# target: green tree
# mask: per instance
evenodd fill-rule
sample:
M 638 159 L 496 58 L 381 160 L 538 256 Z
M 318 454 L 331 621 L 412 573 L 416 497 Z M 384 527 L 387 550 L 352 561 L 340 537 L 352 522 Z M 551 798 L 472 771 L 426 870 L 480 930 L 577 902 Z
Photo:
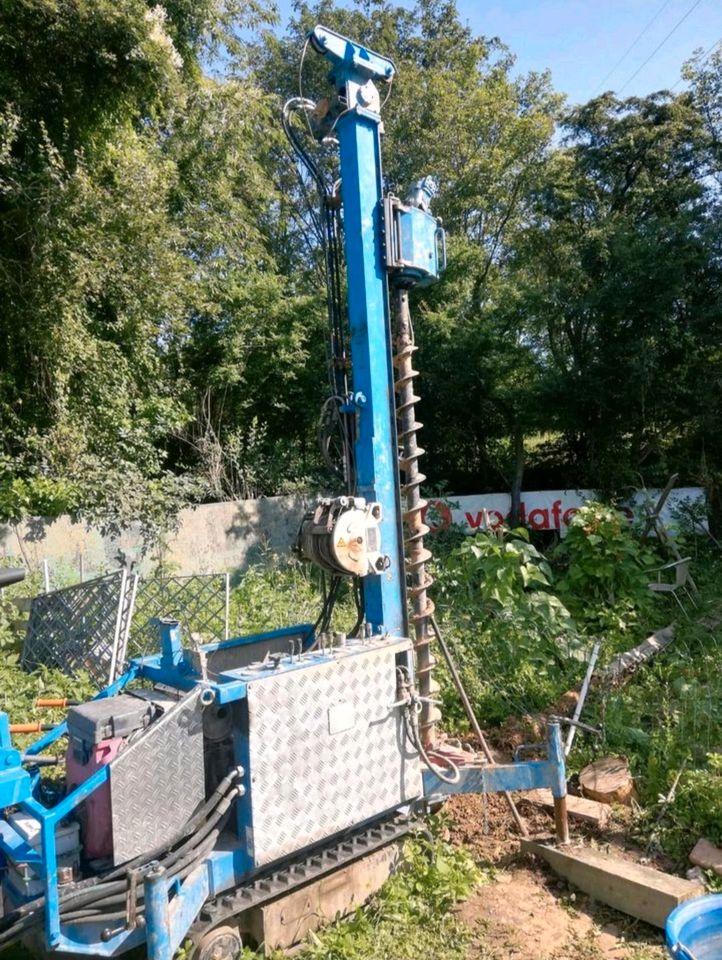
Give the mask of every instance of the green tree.
M 272 177 L 278 125 L 269 103 L 248 73 L 238 32 L 264 14 L 260 4 L 182 0 L 158 7 L 138 0 L 99 3 L 38 1 L 4 5 L 0 18 L 0 303 L 1 511 L 10 518 L 30 512 L 71 510 L 115 525 L 143 516 L 162 522 L 167 509 L 192 496 L 269 492 L 297 469 L 276 446 L 276 438 L 286 436 L 285 454 L 311 432 L 314 416 L 300 396 L 308 387 L 306 298 L 281 271 L 274 250 L 286 218 Z M 206 77 L 202 68 L 210 55 L 226 65 L 226 79 Z
M 547 181 L 537 197 L 533 222 L 520 239 L 513 266 L 520 306 L 544 367 L 543 400 L 549 428 L 560 431 L 571 459 L 572 482 L 614 493 L 638 483 L 640 472 L 649 482 L 663 482 L 671 469 L 680 465 L 680 450 L 669 441 L 685 429 L 678 397 L 689 387 L 687 362 L 698 347 L 693 326 L 701 290 L 707 289 L 710 254 L 707 233 L 708 206 L 700 176 L 700 117 L 687 98 L 661 94 L 621 101 L 608 94 L 572 111 L 563 121 L 567 139 L 550 160 Z
M 514 58 L 499 41 L 474 36 L 462 22 L 453 0 L 421 0 L 409 9 L 378 0 L 371 0 L 350 10 L 325 0 L 316 4 L 299 3 L 286 35 L 281 39 L 269 34 L 255 53 L 254 66 L 265 89 L 284 99 L 299 92 L 299 64 L 308 30 L 319 21 L 394 58 L 398 72 L 383 110 L 385 175 L 388 188 L 401 195 L 412 181 L 430 173 L 440 184 L 433 210 L 443 219 L 450 236 L 450 265 L 442 283 L 414 297 L 415 327 L 419 345 L 424 443 L 430 453 L 423 469 L 435 480 L 447 480 L 458 490 L 499 483 L 498 472 L 518 492 L 521 485 L 524 434 L 531 429 L 536 363 L 518 319 L 509 308 L 504 266 L 524 218 L 527 201 L 541 174 L 560 100 L 553 92 L 546 74 L 513 79 Z M 302 93 L 313 98 L 327 95 L 324 61 L 306 49 L 302 73 Z M 315 239 L 312 217 L 307 213 L 299 230 Z M 299 189 L 294 200 L 305 210 L 309 191 Z M 304 262 L 312 264 L 316 249 L 311 247 Z

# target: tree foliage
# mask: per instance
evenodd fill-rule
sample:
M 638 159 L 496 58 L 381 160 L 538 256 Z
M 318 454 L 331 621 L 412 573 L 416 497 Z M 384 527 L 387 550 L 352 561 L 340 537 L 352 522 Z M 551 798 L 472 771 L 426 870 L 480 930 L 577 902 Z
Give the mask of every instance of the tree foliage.
M 684 70 L 689 90 L 621 100 L 609 93 L 568 108 L 546 74 L 518 75 L 512 53 L 499 39 L 474 36 L 450 0 L 418 0 L 411 8 L 370 0 L 346 8 L 333 0 L 299 1 L 285 32 L 272 32 L 270 7 L 238 0 L 102 0 L 24 0 L 0 9 L 0 513 L 7 518 L 66 510 L 116 525 L 141 516 L 158 525 L 173 506 L 190 499 L 270 494 L 327 482 L 315 447 L 316 420 L 325 385 L 325 283 L 314 195 L 301 179 L 280 132 L 279 113 L 284 100 L 300 91 L 314 99 L 327 94 L 326 65 L 303 42 L 314 22 L 325 23 L 395 58 L 399 72 L 384 107 L 385 184 L 401 196 L 410 181 L 432 173 L 440 184 L 435 206 L 449 233 L 450 263 L 443 280 L 413 297 L 428 477 L 458 492 L 509 487 L 517 499 L 522 485 L 582 485 L 617 494 L 640 481 L 660 483 L 674 470 L 687 482 L 703 482 L 722 521 L 720 185 L 722 181 L 722 55 L 693 59 Z M 334 173 L 335 152 L 324 147 L 320 159 Z

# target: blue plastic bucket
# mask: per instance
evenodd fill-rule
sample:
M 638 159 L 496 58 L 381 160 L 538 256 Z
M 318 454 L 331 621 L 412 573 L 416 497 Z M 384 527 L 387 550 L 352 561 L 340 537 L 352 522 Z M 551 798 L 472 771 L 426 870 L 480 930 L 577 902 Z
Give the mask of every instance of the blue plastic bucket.
M 668 951 L 675 960 L 722 960 L 722 894 L 714 894 L 684 902 L 670 914 L 666 923 L 666 942 Z

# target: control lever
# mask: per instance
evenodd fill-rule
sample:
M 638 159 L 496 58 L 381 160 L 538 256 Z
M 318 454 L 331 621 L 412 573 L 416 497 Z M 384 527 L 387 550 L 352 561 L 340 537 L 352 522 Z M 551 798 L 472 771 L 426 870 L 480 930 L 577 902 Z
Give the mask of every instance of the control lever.
M 602 728 L 595 727 L 572 718 L 557 716 L 550 716 L 548 719 L 559 724 L 577 728 L 601 738 L 603 734 Z

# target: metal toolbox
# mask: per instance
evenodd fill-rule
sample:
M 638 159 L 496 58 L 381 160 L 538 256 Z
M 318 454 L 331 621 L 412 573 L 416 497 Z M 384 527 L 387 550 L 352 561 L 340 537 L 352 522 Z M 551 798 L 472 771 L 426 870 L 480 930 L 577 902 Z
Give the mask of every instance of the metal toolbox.
M 401 711 L 394 706 L 397 688 L 396 673 L 397 656 L 410 650 L 410 641 L 401 640 L 337 651 L 336 659 L 277 673 L 248 683 L 249 789 L 243 803 L 247 849 L 255 867 L 267 864 L 420 797 L 423 791 L 418 756 L 405 739 Z

